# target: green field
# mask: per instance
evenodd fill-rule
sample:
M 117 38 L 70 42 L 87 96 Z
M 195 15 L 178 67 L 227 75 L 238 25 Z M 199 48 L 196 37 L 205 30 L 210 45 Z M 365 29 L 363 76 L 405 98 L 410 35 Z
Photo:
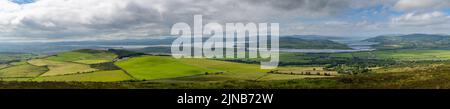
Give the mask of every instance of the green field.
M 361 52 L 351 53 L 341 53 L 329 54 L 333 57 L 355 57 L 366 58 L 385 59 L 391 59 L 403 61 L 412 61 L 431 60 L 450 60 L 450 50 L 385 50 L 383 51 Z
M 259 65 L 255 64 L 247 64 L 214 60 L 202 59 L 175 59 L 169 56 L 148 56 L 134 57 L 127 60 L 123 60 L 115 63 L 107 64 L 99 64 L 99 66 L 93 67 L 86 64 L 102 63 L 110 61 L 104 61 L 100 58 L 91 57 L 89 61 L 81 60 L 73 62 L 68 62 L 68 61 L 76 58 L 72 58 L 65 54 L 64 57 L 67 59 L 58 61 L 54 58 L 37 59 L 30 60 L 26 62 L 17 62 L 12 64 L 6 68 L 0 70 L 1 77 L 5 78 L 4 81 L 20 81 L 24 80 L 41 81 L 79 81 L 102 82 L 108 82 L 132 80 L 136 79 L 138 80 L 189 81 L 217 81 L 240 80 L 282 80 L 289 79 L 312 78 L 324 77 L 325 76 L 309 75 L 270 74 L 266 73 L 271 70 L 261 70 Z M 282 67 L 281 71 L 303 72 L 312 70 L 311 67 Z M 113 67 L 116 65 L 122 69 L 121 71 Z M 98 71 L 96 68 L 101 68 L 102 71 Z M 319 72 L 321 68 L 317 68 Z M 71 54 L 73 53 L 65 52 Z
M 105 51 L 97 50 L 92 50 L 82 49 L 84 50 L 79 50 L 67 52 L 60 53 L 54 56 L 52 56 L 45 59 L 56 61 L 65 61 L 76 62 L 86 64 L 95 64 L 99 63 L 110 62 L 115 58 L 118 56 L 116 54 Z
M 0 64 L 0 69 L 2 69 L 8 67 L 8 64 Z
M 72 62 L 87 64 L 97 64 L 102 63 L 111 62 L 111 60 L 77 60 L 79 61 L 74 61 Z
M 232 62 L 228 60 L 196 59 L 175 59 L 170 56 L 153 56 L 149 55 L 133 56 L 122 59 L 114 59 L 118 56 L 107 51 L 95 50 L 76 50 L 78 51 L 66 52 L 54 56 L 31 59 L 27 61 L 19 61 L 6 64 L 0 64 L 0 77 L 1 81 L 8 81 L 6 87 L 11 82 L 11 84 L 16 84 L 10 81 L 28 82 L 37 82 L 40 84 L 66 83 L 75 86 L 82 84 L 90 84 L 94 86 L 82 86 L 85 87 L 105 87 L 95 85 L 102 85 L 114 87 L 131 88 L 356 88 L 375 87 L 382 88 L 384 87 L 389 88 L 402 87 L 402 85 L 408 85 L 427 88 L 432 87 L 428 84 L 423 84 L 418 82 L 442 82 L 441 79 L 446 79 L 437 76 L 448 77 L 448 73 L 449 69 L 445 69 L 450 65 L 450 50 L 389 50 L 366 52 L 342 53 L 281 53 L 282 64 L 289 63 L 294 65 L 285 65 L 273 70 L 261 70 L 258 62 L 250 60 Z M 349 75 L 338 73 L 339 70 L 330 68 L 341 68 L 348 71 L 360 67 L 366 63 L 373 63 L 367 65 L 389 65 L 369 67 L 370 72 L 365 74 Z M 378 59 L 381 60 L 395 60 L 396 64 L 386 64 L 385 61 L 374 61 Z M 343 67 L 329 67 L 330 63 L 341 65 Z M 78 84 L 71 82 L 83 82 Z M 100 55 L 109 55 L 104 57 Z
M 332 75 L 337 75 L 339 74 L 335 71 L 327 71 L 323 69 L 325 68 L 321 67 L 310 67 L 306 66 L 300 67 L 290 66 L 286 66 L 288 67 L 280 67 L 276 70 L 279 70 L 277 71 L 284 74 L 288 74 L 290 73 L 295 74 L 304 73 L 308 72 L 312 74 L 316 74 L 318 73 L 323 75 L 325 73 Z
M 396 51 L 380 51 L 376 52 L 377 57 L 380 58 L 391 58 L 399 60 L 405 60 L 409 61 L 414 60 L 437 60 L 450 60 L 450 50 L 398 50 Z
M 51 76 L 66 75 L 70 74 L 87 73 L 92 72 L 98 70 L 92 68 L 87 65 L 75 63 L 58 61 L 55 61 L 43 59 L 34 59 L 36 60 L 31 60 L 27 62 L 29 63 L 36 66 L 48 67 L 49 71 L 48 71 L 41 75 L 42 76 Z
M 237 80 L 254 80 L 261 77 L 265 75 L 267 71 L 263 70 L 260 70 L 259 65 L 237 63 L 220 61 L 203 59 L 181 59 L 180 62 L 194 66 L 200 67 L 205 69 L 209 69 L 219 71 L 224 73 L 222 74 L 212 74 L 204 75 L 206 74 L 186 77 L 174 78 L 169 79 L 169 80 L 174 81 L 216 81 Z
M 136 78 L 142 80 L 142 79 L 149 80 L 177 81 L 216 81 L 239 80 L 256 80 L 263 77 L 273 75 L 266 73 L 271 70 L 261 70 L 259 65 L 253 64 L 247 64 L 230 62 L 213 60 L 203 59 L 175 59 L 171 57 L 167 56 L 142 56 L 140 57 L 133 58 L 126 60 L 117 62 L 116 65 L 122 68 L 132 75 Z M 316 77 L 318 76 L 295 75 L 278 75 L 280 76 L 270 77 L 274 79 L 285 78 L 303 78 Z
M 0 77 L 3 78 L 16 78 L 21 77 L 19 78 L 32 77 L 36 77 L 48 71 L 49 70 L 45 67 L 40 67 L 28 64 L 21 64 L 23 65 L 14 66 L 6 68 L 0 70 Z
M 0 78 L 1 81 L 8 81 L 23 82 L 27 82 L 32 81 L 33 78 L 27 78 L 21 77 L 19 78 Z
M 208 69 L 212 69 L 225 72 L 221 74 L 198 75 L 185 77 L 176 78 L 172 78 L 165 81 L 219 81 L 242 80 L 252 80 L 256 81 L 279 80 L 289 80 L 303 78 L 310 78 L 327 77 L 331 77 L 329 76 L 306 75 L 301 75 L 279 74 L 274 74 L 266 73 L 272 70 L 264 70 L 260 69 L 260 65 L 254 64 L 247 64 L 231 62 L 213 60 L 203 59 L 180 59 L 180 62 L 191 65 L 202 67 Z M 313 69 L 310 67 L 281 67 L 276 70 L 286 70 L 298 72 L 305 72 Z
M 32 54 L 22 53 L 4 53 L 0 52 L 0 64 L 4 64 L 10 62 L 16 62 L 22 60 L 29 59 L 36 56 L 37 55 Z
M 96 50 L 78 50 L 76 51 L 66 52 L 42 59 L 36 59 L 28 61 L 29 64 L 23 62 L 19 62 L 1 70 L 0 71 L 3 77 L 20 77 L 25 78 L 41 76 L 32 80 L 41 81 L 93 81 L 104 82 L 121 81 L 135 79 L 140 80 L 163 81 L 218 81 L 241 80 L 255 80 L 260 81 L 283 80 L 291 80 L 311 78 L 326 78 L 340 76 L 336 71 L 325 71 L 322 65 L 302 66 L 280 66 L 275 73 L 267 73 L 272 70 L 261 70 L 259 64 L 251 64 L 205 59 L 175 59 L 169 56 L 144 56 L 134 57 L 116 62 L 111 62 L 117 55 L 106 51 Z M 450 59 L 450 50 L 390 50 L 388 51 L 379 51 L 365 52 L 321 54 L 291 53 L 282 53 L 281 58 L 283 62 L 305 63 L 316 62 L 321 63 L 320 59 L 328 57 L 344 60 L 351 60 L 347 58 L 355 58 L 394 59 L 399 61 L 424 60 L 443 60 Z M 387 68 L 373 69 L 373 71 L 384 73 L 394 71 L 398 72 L 413 71 L 420 69 L 418 67 L 412 68 L 401 67 L 397 68 L 393 67 L 387 70 Z M 93 66 L 87 64 L 109 63 L 111 64 L 101 64 Z M 104 73 L 106 72 L 123 72 L 121 73 Z M 110 76 L 104 76 L 108 74 L 113 74 Z M 45 68 L 40 70 L 37 68 Z M 97 80 L 94 76 L 98 76 Z
M 93 82 L 113 82 L 122 81 L 133 80 L 133 78 L 125 74 L 123 71 L 119 70 L 114 70 L 112 71 L 98 71 L 91 73 L 80 74 L 72 75 L 57 76 L 43 77 L 39 77 L 32 80 L 34 81 L 74 81 Z
M 138 57 L 129 59 L 127 60 L 116 62 L 115 64 L 125 70 L 136 78 L 142 80 L 160 79 L 169 78 L 173 78 L 187 76 L 203 74 L 206 72 L 218 72 L 218 70 L 204 68 L 197 66 L 190 65 L 182 63 L 177 60 L 170 57 L 154 56 L 141 56 L 143 57 Z
M 340 62 L 341 63 L 358 62 L 356 61 L 365 62 L 371 62 L 366 59 L 372 59 L 372 61 L 378 60 L 381 61 L 389 60 L 398 61 L 425 61 L 450 60 L 450 50 L 423 50 L 406 49 L 402 50 L 391 50 L 369 51 L 363 52 L 341 53 L 281 53 L 280 56 L 281 61 L 280 65 L 307 65 L 328 64 Z M 251 59 L 253 60 L 246 60 L 246 62 L 256 62 L 260 60 Z

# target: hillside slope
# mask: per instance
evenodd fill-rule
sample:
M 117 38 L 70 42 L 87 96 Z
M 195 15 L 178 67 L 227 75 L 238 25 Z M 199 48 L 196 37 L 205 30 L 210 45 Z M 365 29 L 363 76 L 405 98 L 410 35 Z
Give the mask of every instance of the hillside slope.
M 307 39 L 292 37 L 281 37 L 280 40 L 280 48 L 299 49 L 351 49 L 351 48 L 344 44 L 338 43 L 333 41 L 322 39 Z
M 368 39 L 365 41 L 380 43 L 373 46 L 376 48 L 379 49 L 450 49 L 450 36 L 446 35 L 441 35 L 421 34 L 412 34 L 408 35 L 402 35 L 380 36 L 373 38 Z

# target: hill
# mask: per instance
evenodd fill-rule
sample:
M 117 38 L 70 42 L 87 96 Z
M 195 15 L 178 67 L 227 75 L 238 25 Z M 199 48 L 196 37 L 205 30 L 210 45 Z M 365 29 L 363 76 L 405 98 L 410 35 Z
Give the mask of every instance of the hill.
M 303 39 L 310 40 L 342 40 L 347 38 L 342 37 L 330 36 L 314 35 L 291 35 L 289 36 L 281 36 L 284 37 L 290 37 Z
M 379 44 L 374 45 L 375 48 L 380 49 L 450 49 L 450 36 L 448 35 L 444 35 L 424 34 L 411 34 L 407 35 L 387 35 L 371 38 L 364 41 L 375 42 Z
M 329 40 L 324 39 L 320 39 L 306 38 L 308 39 L 293 37 L 289 36 L 287 37 L 281 37 L 280 40 L 280 48 L 299 49 L 351 49 L 351 48 L 344 44 L 339 43 Z
M 338 37 L 318 36 L 312 35 L 305 36 L 296 35 L 292 36 L 284 36 L 280 37 L 279 44 L 280 44 L 280 48 L 291 49 L 352 49 L 345 44 L 342 44 L 331 40 L 338 40 L 342 39 Z M 170 46 L 158 46 L 154 47 L 149 47 L 134 49 L 127 49 L 127 50 L 144 53 L 157 54 L 170 54 L 171 50 Z M 170 40 L 165 38 L 163 42 L 168 40 Z M 208 40 L 205 37 L 204 41 Z

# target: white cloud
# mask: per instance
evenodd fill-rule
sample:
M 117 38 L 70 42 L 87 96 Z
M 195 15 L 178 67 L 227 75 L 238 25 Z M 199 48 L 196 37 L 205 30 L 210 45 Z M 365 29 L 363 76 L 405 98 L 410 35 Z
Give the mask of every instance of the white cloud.
M 429 10 L 443 8 L 448 8 L 450 5 L 450 1 L 448 0 L 400 0 L 395 4 L 394 8 L 399 11 L 414 10 Z
M 282 1 L 262 0 L 158 0 L 56 0 L 39 0 L 33 3 L 19 5 L 8 0 L 0 0 L 0 37 L 22 37 L 45 38 L 58 38 L 77 39 L 101 37 L 107 38 L 122 37 L 135 37 L 167 34 L 173 24 L 180 22 L 193 23 L 193 15 L 200 14 L 204 16 L 205 23 L 210 22 L 226 23 L 233 22 L 298 22 L 298 17 L 311 18 L 336 15 L 347 8 L 348 0 L 286 0 Z
M 394 26 L 416 26 L 420 27 L 427 26 L 433 26 L 437 25 L 448 24 L 450 19 L 450 16 L 449 16 L 442 12 L 434 11 L 436 12 L 424 13 L 408 13 L 404 15 L 397 17 L 392 18 L 391 21 Z
M 0 28 L 4 29 L 1 36 L 8 37 L 14 36 L 17 37 L 45 37 L 86 36 L 86 34 L 101 34 L 133 29 L 138 29 L 138 27 L 144 27 L 150 30 L 154 23 L 160 23 L 160 11 L 157 6 L 160 5 L 160 0 L 154 0 L 150 1 L 146 0 L 111 0 L 107 1 L 101 0 L 41 0 L 28 4 L 20 5 L 4 0 L 0 0 Z
M 361 34 L 365 31 L 383 31 L 382 29 L 396 30 L 404 26 L 411 26 L 436 25 L 449 20 L 447 15 L 439 10 L 450 7 L 450 0 L 444 0 L 338 0 L 281 0 L 277 1 L 273 0 L 39 0 L 33 3 L 19 5 L 8 0 L 0 0 L 0 38 L 19 39 L 25 38 L 34 39 L 96 39 L 105 38 L 112 39 L 116 38 L 143 37 L 162 35 L 168 34 L 171 26 L 176 23 L 181 22 L 192 23 L 194 14 L 200 14 L 204 16 L 204 23 L 213 22 L 223 23 L 244 22 L 248 22 L 281 23 L 281 34 L 325 34 L 330 35 Z M 353 12 L 359 9 L 367 9 L 366 14 L 360 14 L 366 18 L 349 18 L 353 14 L 358 15 L 358 13 L 349 13 L 345 11 Z M 389 11 L 394 10 L 401 11 L 400 13 L 410 13 L 390 19 Z M 383 15 L 385 19 L 375 18 L 375 15 Z M 388 28 L 389 25 L 395 25 Z

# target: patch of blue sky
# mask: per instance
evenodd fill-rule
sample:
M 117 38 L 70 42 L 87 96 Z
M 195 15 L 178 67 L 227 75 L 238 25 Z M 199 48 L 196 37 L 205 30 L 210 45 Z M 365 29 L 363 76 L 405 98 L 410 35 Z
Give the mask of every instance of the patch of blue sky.
M 450 8 L 447 8 L 446 10 L 445 8 L 443 12 L 447 14 L 448 15 L 450 15 Z
M 367 8 L 351 9 L 343 10 L 344 12 L 329 16 L 325 17 L 310 18 L 306 18 L 298 17 L 297 19 L 301 21 L 304 24 L 318 24 L 331 21 L 350 22 L 348 23 L 354 22 L 352 23 L 359 22 L 366 22 L 364 21 L 371 22 L 382 22 L 390 20 L 391 17 L 399 16 L 405 13 L 401 12 L 398 12 L 391 9 L 385 6 L 381 5 L 376 5 L 378 6 L 368 7 Z
M 12 2 L 19 4 L 27 4 L 35 2 L 35 0 L 9 0 Z
M 340 16 L 336 18 L 339 19 L 347 21 L 370 21 L 375 22 L 380 21 L 384 21 L 388 20 L 390 16 L 395 16 L 396 14 L 400 14 L 400 13 L 393 11 L 386 7 L 381 5 L 376 6 L 367 8 L 353 9 L 348 10 Z

